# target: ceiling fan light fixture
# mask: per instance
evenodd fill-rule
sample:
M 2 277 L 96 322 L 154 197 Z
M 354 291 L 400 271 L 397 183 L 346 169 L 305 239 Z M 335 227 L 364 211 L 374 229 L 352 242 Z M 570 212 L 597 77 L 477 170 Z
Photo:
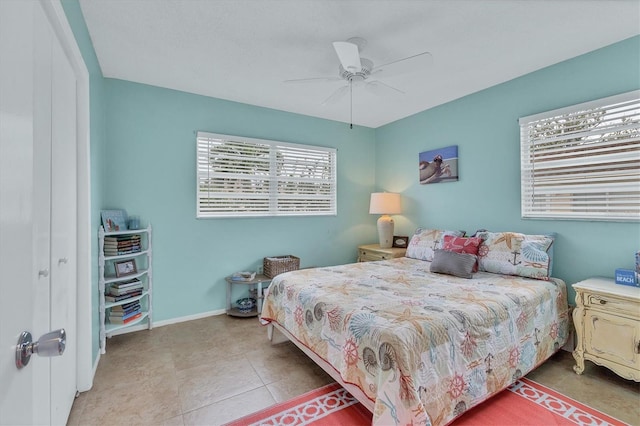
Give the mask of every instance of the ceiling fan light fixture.
M 367 44 L 365 39 L 358 37 L 354 37 L 344 41 L 333 42 L 333 46 L 339 59 L 338 76 L 288 80 L 284 82 L 344 81 L 346 84 L 336 89 L 321 105 L 334 104 L 349 92 L 350 128 L 353 128 L 353 86 L 359 86 L 376 95 L 382 96 L 403 94 L 404 92 L 379 80 L 380 74 L 384 77 L 417 71 L 424 68 L 432 63 L 434 57 L 428 52 L 424 52 L 390 62 L 380 66 L 375 66 L 371 60 L 360 57 L 360 53 Z
M 345 69 L 342 65 L 339 65 L 339 77 L 347 81 L 361 81 L 366 80 L 371 73 L 371 69 L 373 68 L 373 64 L 370 60 L 365 58 L 361 58 L 361 67 L 358 71 L 353 71 Z

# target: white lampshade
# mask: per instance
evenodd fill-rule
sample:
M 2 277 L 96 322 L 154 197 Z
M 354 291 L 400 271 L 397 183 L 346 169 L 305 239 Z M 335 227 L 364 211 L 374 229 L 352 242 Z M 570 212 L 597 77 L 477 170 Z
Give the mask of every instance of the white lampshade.
M 382 193 L 372 193 L 370 201 L 370 214 L 401 214 L 401 209 L 400 194 L 396 193 L 390 193 L 384 192 Z
M 392 247 L 392 243 L 394 227 L 394 220 L 388 215 L 401 213 L 400 194 L 394 193 L 372 193 L 370 201 L 370 214 L 381 214 L 382 216 L 378 219 L 377 224 L 379 239 L 380 248 L 388 248 Z

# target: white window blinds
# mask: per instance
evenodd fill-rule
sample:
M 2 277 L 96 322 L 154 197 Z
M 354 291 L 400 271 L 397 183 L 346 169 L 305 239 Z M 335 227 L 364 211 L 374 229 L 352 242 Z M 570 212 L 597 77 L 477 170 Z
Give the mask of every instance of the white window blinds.
M 521 135 L 521 201 L 522 217 L 529 218 L 583 219 L 589 220 L 640 221 L 640 90 L 627 93 L 520 119 Z
M 336 215 L 336 149 L 330 148 L 302 145 L 274 141 L 198 132 L 197 137 L 197 218 L 261 216 L 329 215 Z

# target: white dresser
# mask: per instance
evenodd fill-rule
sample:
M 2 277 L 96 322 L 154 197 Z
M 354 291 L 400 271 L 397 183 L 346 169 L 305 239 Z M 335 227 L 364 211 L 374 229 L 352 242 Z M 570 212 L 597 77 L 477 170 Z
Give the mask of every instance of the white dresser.
M 586 359 L 607 368 L 626 379 L 640 381 L 640 288 L 615 284 L 614 280 L 609 278 L 591 278 L 573 285 L 576 295 L 576 308 L 573 313 L 573 318 L 576 332 L 577 344 L 573 353 L 576 363 L 573 370 L 578 374 L 583 374 Z

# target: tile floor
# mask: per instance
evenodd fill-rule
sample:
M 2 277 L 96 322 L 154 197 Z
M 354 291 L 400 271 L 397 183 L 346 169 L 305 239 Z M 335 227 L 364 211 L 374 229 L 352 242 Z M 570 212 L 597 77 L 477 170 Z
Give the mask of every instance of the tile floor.
M 260 326 L 256 318 L 236 318 L 221 315 L 113 337 L 107 340 L 107 353 L 101 357 L 92 389 L 76 398 L 70 416 L 68 425 L 117 425 L 121 424 L 176 425 L 219 425 L 329 383 L 333 380 L 290 342 L 273 345 L 266 339 L 266 327 Z M 622 379 L 607 369 L 588 362 L 586 372 L 581 377 L 572 372 L 573 360 L 570 353 L 561 351 L 527 377 L 632 425 L 640 425 L 640 384 Z

